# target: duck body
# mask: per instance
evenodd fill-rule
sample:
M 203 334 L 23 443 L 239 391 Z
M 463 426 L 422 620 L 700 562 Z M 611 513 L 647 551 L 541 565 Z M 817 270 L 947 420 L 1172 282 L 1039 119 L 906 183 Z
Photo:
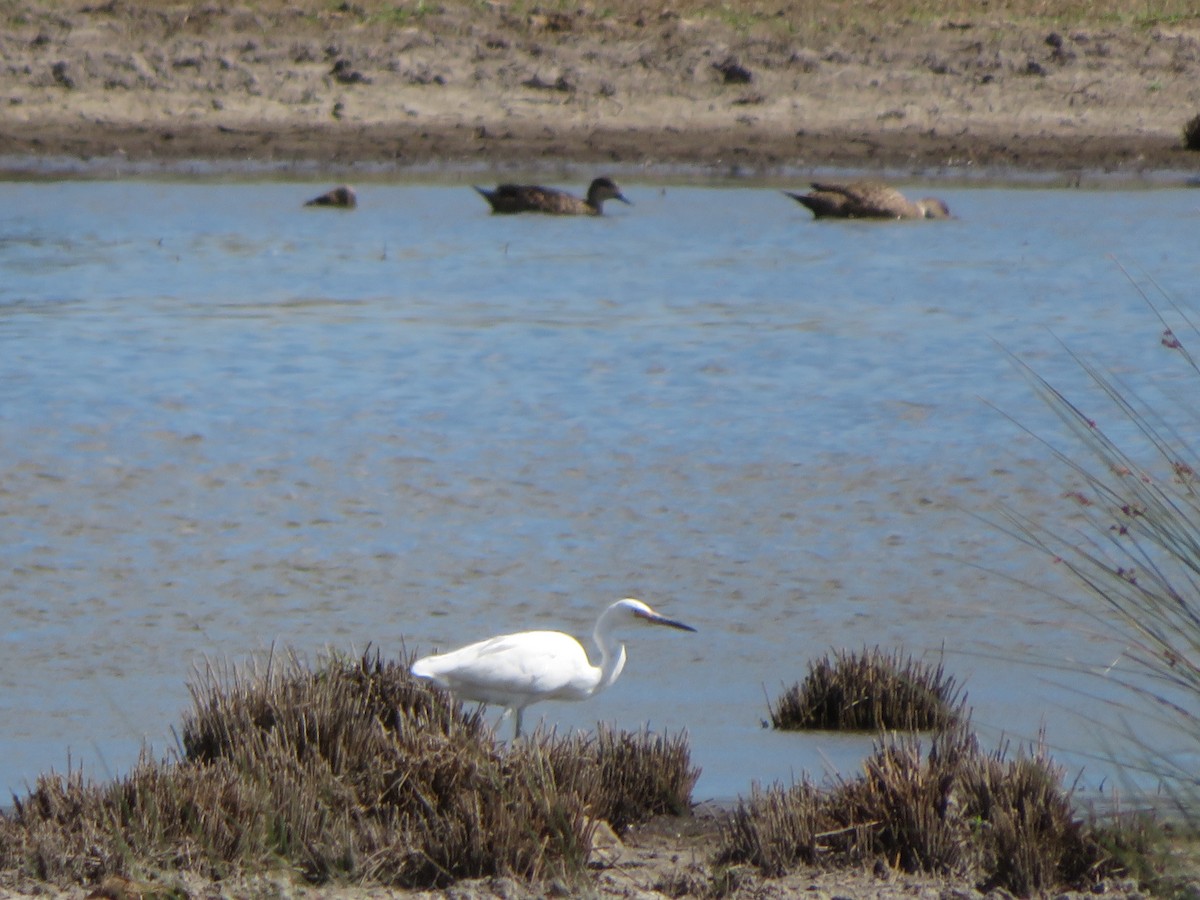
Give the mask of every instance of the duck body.
M 313 206 L 349 209 L 356 207 L 357 203 L 356 193 L 350 185 L 340 185 L 306 202 L 304 206 Z
M 811 184 L 812 190 L 805 194 L 785 192 L 789 196 L 809 209 L 816 218 L 874 219 L 943 219 L 952 217 L 944 202 L 936 198 L 925 198 L 915 202 L 908 199 L 898 190 L 880 182 L 859 181 L 855 182 L 815 182 Z
M 539 213 L 554 215 L 601 215 L 604 201 L 614 199 L 632 205 L 612 179 L 603 177 L 593 180 L 588 189 L 586 198 L 580 198 L 563 191 L 538 185 L 502 184 L 491 190 L 476 186 L 475 190 L 487 200 L 493 212 L 498 214 Z

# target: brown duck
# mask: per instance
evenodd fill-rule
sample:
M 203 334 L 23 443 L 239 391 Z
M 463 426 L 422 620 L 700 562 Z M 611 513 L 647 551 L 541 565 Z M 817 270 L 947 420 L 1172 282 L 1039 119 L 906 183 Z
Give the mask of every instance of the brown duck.
M 313 206 L 334 207 L 348 209 L 354 208 L 358 202 L 354 189 L 348 185 L 340 185 L 306 202 L 304 206 Z
M 881 182 L 860 181 L 844 183 L 830 182 L 812 183 L 813 190 L 806 194 L 783 192 L 813 212 L 815 218 L 918 219 L 944 219 L 952 217 L 946 204 L 937 198 L 924 198 L 913 203 L 897 190 Z
M 591 182 L 584 200 L 565 192 L 535 185 L 502 184 L 493 190 L 475 187 L 491 206 L 494 213 L 507 214 L 529 212 L 559 215 L 601 215 L 603 201 L 613 199 L 632 205 L 613 180 L 607 177 L 600 177 Z

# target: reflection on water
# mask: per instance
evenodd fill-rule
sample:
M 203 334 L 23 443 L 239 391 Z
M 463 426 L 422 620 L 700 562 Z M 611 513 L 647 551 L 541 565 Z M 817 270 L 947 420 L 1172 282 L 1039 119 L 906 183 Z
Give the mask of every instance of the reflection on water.
M 1103 776 L 1097 733 L 1116 721 L 1105 684 L 1076 668 L 1115 657 L 1088 620 L 1034 588 L 1079 594 L 1052 564 L 1028 554 L 979 518 L 1002 504 L 1068 524 L 1071 513 L 1043 449 L 996 408 L 1049 435 L 1056 427 L 1005 357 L 1011 351 L 1069 392 L 1084 392 L 1086 382 L 1061 345 L 1098 361 L 1153 397 L 1181 385 L 1178 361 L 1159 344 L 1160 326 L 1109 257 L 1148 272 L 1173 296 L 1186 299 L 1200 271 L 1193 240 L 1199 203 L 1188 191 L 1096 192 L 941 190 L 959 219 L 938 224 L 817 223 L 776 190 L 625 185 L 634 205 L 597 220 L 493 217 L 467 187 L 361 184 L 355 213 L 300 208 L 313 184 L 86 183 L 0 184 L 0 555 L 0 761 L 0 783 L 13 787 L 70 757 L 99 776 L 128 769 L 144 737 L 163 753 L 186 702 L 191 667 L 207 658 L 242 660 L 274 647 L 430 651 L 506 630 L 553 626 L 584 636 L 606 603 L 631 594 L 700 628 L 696 635 L 632 633 L 623 679 L 589 703 L 534 706 L 548 725 L 687 728 L 702 775 L 696 797 L 730 798 L 761 782 L 854 767 L 863 740 L 775 734 L 761 727 L 768 701 L 830 648 L 881 644 L 936 658 L 965 683 L 985 737 L 1034 735 L 1042 725 L 1064 758 Z M 1025 663 L 1066 662 L 1066 673 Z

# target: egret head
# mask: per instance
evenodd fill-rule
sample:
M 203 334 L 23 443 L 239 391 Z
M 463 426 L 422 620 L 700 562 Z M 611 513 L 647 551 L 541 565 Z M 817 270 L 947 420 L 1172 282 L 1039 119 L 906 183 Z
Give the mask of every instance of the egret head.
M 679 621 L 667 618 L 656 612 L 642 601 L 632 598 L 624 598 L 609 608 L 631 621 L 638 621 L 650 624 L 661 625 L 694 632 L 696 629 Z

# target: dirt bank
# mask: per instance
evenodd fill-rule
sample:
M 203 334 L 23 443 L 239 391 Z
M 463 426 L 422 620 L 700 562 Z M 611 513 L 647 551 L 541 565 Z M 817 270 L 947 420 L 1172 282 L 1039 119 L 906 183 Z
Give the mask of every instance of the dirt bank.
M 531 900 L 550 897 L 634 898 L 641 900 L 692 897 L 723 897 L 732 900 L 783 900 L 788 897 L 809 900 L 1015 900 L 1002 888 L 983 893 L 966 879 L 902 873 L 881 865 L 872 870 L 811 867 L 777 878 L 766 878 L 748 866 L 718 868 L 711 863 L 719 838 L 720 812 L 698 808 L 694 816 L 683 818 L 664 817 L 633 829 L 624 841 L 593 853 L 590 884 L 526 884 L 508 877 L 462 881 L 443 891 L 406 890 L 367 885 L 311 886 L 282 870 L 254 875 L 234 875 L 210 881 L 187 872 L 174 873 L 123 886 L 118 878 L 97 891 L 92 885 L 69 888 L 0 875 L 0 897 L 15 900 L 164 900 L 179 897 L 248 900 L 287 898 L 299 900 Z M 1147 900 L 1133 881 L 1104 882 L 1091 892 L 1060 892 L 1054 900 Z
M 856 23 L 820 19 L 812 6 L 783 1 L 778 8 L 733 12 L 695 2 L 649 5 L 622 0 L 603 6 L 549 3 L 550 13 L 521 2 L 373 3 L 136 4 L 39 1 L 8 7 L 0 34 L 0 153 L 8 169 L 46 166 L 49 161 L 110 159 L 154 166 L 198 159 L 237 165 L 251 162 L 332 172 L 365 164 L 382 167 L 542 168 L 561 161 L 596 167 L 693 167 L 717 173 L 792 174 L 827 167 L 922 171 L 1022 170 L 1058 173 L 1200 171 L 1200 154 L 1182 147 L 1182 125 L 1200 110 L 1200 23 L 1061 25 L 978 12 L 941 18 L 897 16 L 883 6 Z

